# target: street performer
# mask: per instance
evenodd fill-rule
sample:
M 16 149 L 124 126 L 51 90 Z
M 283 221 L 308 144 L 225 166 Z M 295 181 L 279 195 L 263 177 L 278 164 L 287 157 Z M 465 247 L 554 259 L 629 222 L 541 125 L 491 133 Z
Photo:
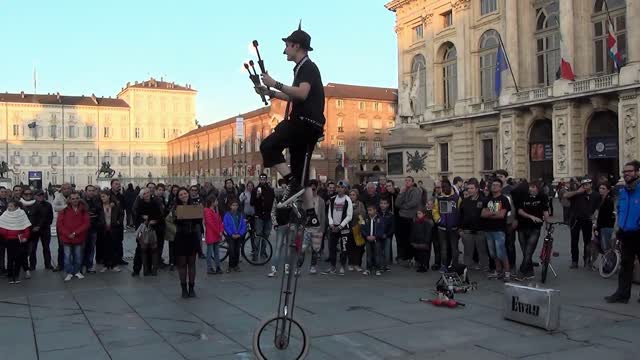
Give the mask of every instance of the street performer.
M 282 39 L 286 45 L 284 51 L 288 61 L 295 62 L 293 83 L 290 87 L 275 80 L 268 74 L 262 74 L 262 82 L 264 86 L 254 87 L 258 94 L 287 101 L 284 119 L 276 127 L 273 132 L 262 141 L 260 149 L 265 167 L 274 168 L 284 179 L 287 185 L 281 203 L 285 203 L 300 191 L 301 182 L 304 180 L 303 208 L 306 210 L 307 226 L 317 226 L 318 222 L 313 205 L 313 195 L 308 183 L 308 166 L 304 172 L 305 156 L 309 146 L 313 147 L 323 135 L 323 128 L 326 120 L 323 113 L 325 104 L 324 89 L 319 70 L 315 63 L 310 60 L 308 52 L 313 50 L 310 45 L 311 37 L 304 31 L 300 27 L 288 37 Z M 289 148 L 290 158 L 290 168 L 287 164 L 283 152 L 284 148 Z M 302 179 L 303 173 L 307 174 L 305 179 Z

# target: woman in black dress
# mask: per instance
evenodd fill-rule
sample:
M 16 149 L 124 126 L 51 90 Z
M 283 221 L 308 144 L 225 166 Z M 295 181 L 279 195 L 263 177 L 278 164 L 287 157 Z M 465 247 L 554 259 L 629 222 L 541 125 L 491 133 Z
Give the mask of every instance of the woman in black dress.
M 198 226 L 202 220 L 200 219 L 175 219 L 176 228 L 176 233 L 174 243 L 174 248 L 181 286 L 183 298 L 192 297 L 196 296 L 194 289 L 196 271 L 195 267 L 197 252 L 201 239 L 198 239 Z M 191 205 L 189 191 L 185 188 L 180 188 L 177 195 L 174 211 L 180 206 L 185 205 Z M 187 273 L 189 278 L 189 286 L 187 291 Z

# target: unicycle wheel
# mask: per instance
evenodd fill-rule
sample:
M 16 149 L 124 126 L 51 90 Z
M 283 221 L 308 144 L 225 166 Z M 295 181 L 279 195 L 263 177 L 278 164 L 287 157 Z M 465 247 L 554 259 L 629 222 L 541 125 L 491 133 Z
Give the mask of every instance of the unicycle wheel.
M 284 359 L 289 360 L 296 359 L 306 359 L 310 350 L 310 338 L 298 321 L 288 317 L 281 317 L 275 316 L 262 321 L 258 326 L 254 334 L 253 341 L 253 351 L 256 358 L 260 360 L 273 359 Z

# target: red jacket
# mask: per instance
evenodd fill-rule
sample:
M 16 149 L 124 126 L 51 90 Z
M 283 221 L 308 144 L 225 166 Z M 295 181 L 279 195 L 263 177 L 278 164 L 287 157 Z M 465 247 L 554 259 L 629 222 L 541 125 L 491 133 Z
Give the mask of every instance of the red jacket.
M 16 241 L 18 240 L 18 236 L 21 235 L 24 239 L 28 239 L 30 235 L 30 229 L 28 228 L 21 230 L 10 230 L 2 228 L 0 228 L 0 237 L 3 239 L 10 241 Z
M 204 211 L 205 235 L 205 240 L 207 244 L 215 244 L 221 240 L 221 235 L 220 235 L 223 230 L 223 223 L 219 214 L 220 213 L 215 212 L 210 208 L 205 208 Z
M 70 204 L 63 210 L 58 213 L 57 224 L 57 229 L 61 239 L 64 244 L 75 245 L 83 244 L 86 239 L 90 224 L 90 219 L 88 211 L 84 203 L 80 202 L 78 206 L 78 212 L 74 211 Z M 75 232 L 75 238 L 71 238 L 70 235 Z

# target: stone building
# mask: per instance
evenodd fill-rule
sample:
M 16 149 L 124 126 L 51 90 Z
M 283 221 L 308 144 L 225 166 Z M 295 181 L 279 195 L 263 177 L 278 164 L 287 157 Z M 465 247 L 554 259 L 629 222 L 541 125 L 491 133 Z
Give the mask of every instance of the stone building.
M 182 86 L 153 78 L 143 82 L 127 83 L 116 97 L 72 96 L 57 94 L 42 94 L 8 93 L 0 94 L 0 125 L 0 161 L 6 161 L 12 172 L 9 176 L 14 184 L 37 184 L 45 187 L 49 184 L 74 183 L 79 187 L 96 183 L 96 173 L 102 162 L 109 162 L 116 175 L 125 178 L 146 178 L 150 174 L 155 177 L 166 176 L 168 162 L 166 142 L 195 128 L 195 105 L 196 91 L 189 86 Z
M 640 87 L 640 26 L 631 26 L 631 20 L 640 16 L 640 0 L 586 0 L 393 0 L 385 6 L 396 15 L 400 93 L 400 113 L 404 113 L 385 146 L 388 151 L 390 175 L 399 177 L 411 174 L 419 178 L 430 179 L 453 175 L 482 177 L 499 168 L 507 169 L 512 176 L 534 179 L 558 180 L 580 175 L 618 174 L 624 161 L 640 157 L 638 114 Z M 618 73 L 607 51 L 607 31 L 610 18 L 616 36 L 623 64 Z M 566 59 L 576 77 L 570 80 L 559 78 L 561 59 Z M 503 47 L 509 66 L 500 67 L 505 71 L 496 71 L 498 53 Z M 496 90 L 496 74 L 502 86 Z

